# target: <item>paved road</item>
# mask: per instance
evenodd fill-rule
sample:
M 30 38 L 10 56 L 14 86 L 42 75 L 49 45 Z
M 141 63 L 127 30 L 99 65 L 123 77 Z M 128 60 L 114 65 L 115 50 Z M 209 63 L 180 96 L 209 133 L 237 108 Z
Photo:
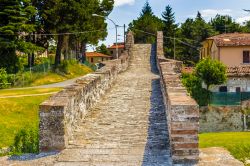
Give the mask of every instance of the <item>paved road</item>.
M 94 108 L 90 110 L 86 118 L 82 120 L 82 124 L 74 133 L 74 138 L 70 142 L 70 148 L 63 151 L 57 155 L 28 161 L 5 161 L 4 164 L 9 164 L 42 165 L 40 164 L 61 166 L 72 165 L 84 165 L 88 166 L 92 165 L 111 166 L 167 166 L 171 164 L 168 142 L 168 135 L 164 104 L 162 95 L 160 89 L 160 82 L 154 61 L 151 55 L 151 45 L 135 45 L 129 69 L 125 72 L 119 75 L 115 84 L 103 99 Z

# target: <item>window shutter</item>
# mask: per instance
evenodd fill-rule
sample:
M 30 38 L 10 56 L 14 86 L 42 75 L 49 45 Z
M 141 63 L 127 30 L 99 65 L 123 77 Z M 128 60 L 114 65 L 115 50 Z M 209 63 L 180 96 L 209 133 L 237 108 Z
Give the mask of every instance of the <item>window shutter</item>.
M 243 63 L 250 63 L 249 51 L 243 51 Z

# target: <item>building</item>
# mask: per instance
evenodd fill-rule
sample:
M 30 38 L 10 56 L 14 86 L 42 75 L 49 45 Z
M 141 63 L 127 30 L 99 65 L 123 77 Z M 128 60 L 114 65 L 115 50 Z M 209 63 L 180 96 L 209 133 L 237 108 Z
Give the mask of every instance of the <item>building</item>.
M 201 58 L 211 57 L 213 59 L 221 61 L 223 63 L 229 67 L 241 66 L 250 65 L 250 33 L 226 33 L 228 34 L 223 34 L 215 36 L 208 38 L 203 42 L 203 46 L 201 49 L 200 54 Z
M 87 61 L 93 64 L 98 63 L 109 60 L 113 59 L 112 58 L 112 56 L 106 55 L 101 53 L 95 52 L 86 52 L 86 57 Z
M 108 47 L 108 49 L 110 52 L 114 60 L 115 59 L 117 58 L 116 51 L 116 44 L 115 42 L 112 46 Z M 118 43 L 118 56 L 120 57 L 123 52 L 124 52 L 125 48 L 124 43 Z

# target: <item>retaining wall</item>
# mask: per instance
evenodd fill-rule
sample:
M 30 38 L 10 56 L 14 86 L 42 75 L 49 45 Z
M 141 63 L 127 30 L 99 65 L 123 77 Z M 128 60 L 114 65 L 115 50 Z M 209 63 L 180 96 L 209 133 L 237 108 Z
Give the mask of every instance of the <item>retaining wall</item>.
M 198 105 L 188 94 L 181 82 L 180 75 L 181 77 L 182 62 L 177 61 L 165 58 L 163 50 L 163 33 L 158 31 L 157 36 L 157 65 L 160 73 L 161 79 L 161 87 L 164 99 L 167 115 L 169 134 L 170 141 L 171 153 L 174 164 L 179 164 L 196 163 L 199 158 L 198 140 L 199 120 L 199 109 Z
M 221 107 L 223 106 L 217 107 L 210 106 L 208 107 L 201 107 L 200 110 L 200 131 L 198 131 L 202 133 L 205 132 L 217 132 L 236 131 L 243 131 L 244 129 L 243 116 L 241 109 L 242 110 L 241 106 L 235 106 Z
M 42 152 L 46 151 L 57 150 L 61 150 L 67 148 L 69 141 L 72 136 L 74 129 L 78 126 L 78 122 L 87 114 L 90 108 L 94 106 L 97 102 L 105 93 L 112 85 L 116 78 L 119 73 L 126 70 L 129 64 L 129 54 L 133 46 L 133 35 L 130 31 L 127 36 L 126 50 L 120 58 L 115 60 L 104 62 L 105 66 L 99 70 L 91 74 L 89 74 L 78 79 L 74 84 L 63 89 L 63 90 L 49 98 L 49 99 L 41 104 L 39 114 L 40 118 L 39 129 L 39 147 Z

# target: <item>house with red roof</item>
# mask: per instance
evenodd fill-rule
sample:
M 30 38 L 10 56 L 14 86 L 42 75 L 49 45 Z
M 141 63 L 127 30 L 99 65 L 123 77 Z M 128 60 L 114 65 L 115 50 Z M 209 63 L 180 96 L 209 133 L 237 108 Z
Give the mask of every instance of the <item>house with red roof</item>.
M 210 57 L 213 59 L 219 60 L 220 61 L 229 67 L 241 66 L 250 65 L 250 33 L 225 33 L 227 34 L 222 34 L 218 35 L 208 38 L 203 42 L 203 46 L 200 52 L 200 57 L 203 58 Z
M 114 60 L 115 59 L 117 58 L 116 55 L 117 57 L 116 52 L 117 52 L 116 49 L 118 46 L 118 56 L 120 57 L 123 52 L 124 52 L 125 48 L 125 47 L 124 43 L 118 43 L 116 48 L 116 44 L 115 42 L 112 46 L 108 47 L 108 49 L 110 52 Z
M 214 92 L 250 92 L 250 33 L 227 33 L 218 35 L 208 38 L 203 42 L 203 46 L 200 51 L 200 57 L 201 59 L 209 57 L 213 59 L 218 60 L 223 63 L 227 66 L 227 73 L 228 79 L 226 83 L 222 85 L 212 87 L 210 90 Z
M 112 58 L 112 56 L 106 55 L 101 53 L 95 52 L 86 52 L 86 57 L 87 61 L 93 64 L 99 63 L 104 61 L 111 60 Z

